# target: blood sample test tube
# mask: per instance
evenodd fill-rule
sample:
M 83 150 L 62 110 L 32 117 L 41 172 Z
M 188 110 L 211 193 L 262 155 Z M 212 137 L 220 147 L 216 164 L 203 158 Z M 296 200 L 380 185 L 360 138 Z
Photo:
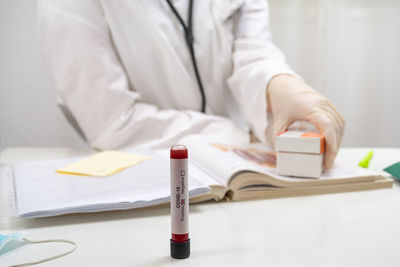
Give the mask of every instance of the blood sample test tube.
M 188 224 L 189 208 L 188 185 L 188 149 L 183 145 L 173 145 L 170 151 L 170 162 L 171 196 L 171 230 L 172 236 L 170 242 L 170 252 L 172 258 L 181 259 L 189 258 L 190 252 L 190 244 Z

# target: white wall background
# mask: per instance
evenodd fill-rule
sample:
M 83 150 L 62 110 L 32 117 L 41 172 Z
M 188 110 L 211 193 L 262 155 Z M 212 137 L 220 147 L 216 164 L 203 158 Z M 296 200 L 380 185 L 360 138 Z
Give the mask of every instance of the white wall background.
M 286 54 L 289 62 L 298 73 L 314 87 L 329 97 L 346 119 L 347 123 L 344 146 L 377 146 L 400 147 L 400 1 L 388 0 L 270 0 L 272 29 L 276 42 Z M 38 145 L 59 146 L 85 146 L 79 137 L 69 125 L 56 105 L 56 93 L 39 51 L 38 36 L 36 29 L 36 1 L 28 0 L 2 0 L 0 4 L 0 137 L 2 146 L 34 146 Z
M 69 125 L 56 105 L 56 92 L 52 85 L 51 79 L 40 53 L 36 19 L 36 1 L 28 0 L 0 0 L 0 130 L 1 146 L 35 146 L 39 145 L 80 147 L 84 145 L 80 138 Z

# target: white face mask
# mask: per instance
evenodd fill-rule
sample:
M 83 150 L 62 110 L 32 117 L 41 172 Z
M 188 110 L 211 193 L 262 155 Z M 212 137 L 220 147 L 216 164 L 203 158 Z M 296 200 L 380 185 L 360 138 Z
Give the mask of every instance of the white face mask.
M 60 242 L 72 244 L 73 248 L 66 252 L 41 260 L 33 262 L 18 264 L 12 266 L 25 266 L 32 265 L 55 259 L 66 255 L 71 253 L 76 250 L 77 246 L 74 242 L 68 240 L 60 239 L 48 240 L 44 240 L 36 241 L 25 238 L 23 233 L 13 233 L 15 234 L 5 235 L 0 234 L 0 256 L 10 251 L 18 248 L 24 245 L 29 244 L 43 243 L 52 242 Z

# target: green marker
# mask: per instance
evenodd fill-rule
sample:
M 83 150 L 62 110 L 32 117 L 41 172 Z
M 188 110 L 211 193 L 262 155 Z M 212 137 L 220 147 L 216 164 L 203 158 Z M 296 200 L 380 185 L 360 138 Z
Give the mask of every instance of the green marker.
M 373 150 L 369 151 L 359 163 L 358 166 L 365 168 L 368 168 L 369 167 L 369 163 L 373 156 L 373 151 L 371 151 Z

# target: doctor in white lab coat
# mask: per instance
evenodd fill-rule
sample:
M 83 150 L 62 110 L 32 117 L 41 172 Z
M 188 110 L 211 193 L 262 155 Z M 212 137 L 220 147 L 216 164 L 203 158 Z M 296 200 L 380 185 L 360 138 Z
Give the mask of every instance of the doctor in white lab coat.
M 344 129 L 344 120 L 329 101 L 302 81 L 288 66 L 282 53 L 273 43 L 269 27 L 268 6 L 266 0 L 193 0 L 192 15 L 193 48 L 204 95 L 203 100 L 185 37 L 184 27 L 166 0 L 39 0 L 38 13 L 42 48 L 53 76 L 58 93 L 58 101 L 70 121 L 92 147 L 103 149 L 110 149 L 131 146 L 159 148 L 169 146 L 185 135 L 231 131 L 231 119 L 238 124 L 244 123 L 260 141 L 273 143 L 275 135 L 297 120 L 308 120 L 325 133 L 327 144 L 325 162 L 326 167 L 331 167 L 339 147 Z M 191 0 L 170 0 L 187 27 Z M 206 112 L 200 112 L 204 101 Z

